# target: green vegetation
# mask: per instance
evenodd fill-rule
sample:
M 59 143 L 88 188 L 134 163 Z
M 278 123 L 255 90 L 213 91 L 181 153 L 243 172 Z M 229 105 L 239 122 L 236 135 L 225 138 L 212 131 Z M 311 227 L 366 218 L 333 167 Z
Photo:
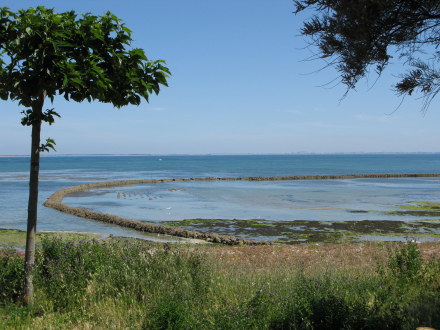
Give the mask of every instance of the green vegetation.
M 237 236 L 250 239 L 254 239 L 260 237 L 267 240 L 291 244 L 300 243 L 332 243 L 355 242 L 361 241 L 365 237 L 370 240 L 372 236 L 392 239 L 394 240 L 398 239 L 404 241 L 409 237 L 417 239 L 421 238 L 433 240 L 440 240 L 440 221 L 436 220 L 410 221 L 375 221 L 371 220 L 353 221 L 308 221 L 304 220 L 282 221 L 275 221 L 263 219 L 187 219 L 179 221 L 163 221 L 162 224 L 172 226 L 193 230 Z
M 35 255 L 40 153 L 51 149 L 55 150 L 55 141 L 49 137 L 45 143 L 41 143 L 41 123 L 53 124 L 59 115 L 53 108 L 44 110 L 45 102 L 49 101 L 53 104 L 55 96 L 63 96 L 65 100 L 79 102 L 96 100 L 120 108 L 127 105 L 139 105 L 142 99 L 148 100 L 152 93 L 158 94 L 161 86 L 167 86 L 167 79 L 170 73 L 161 60 L 155 61 L 149 60 L 142 49 L 131 48 L 131 32 L 118 17 L 109 12 L 99 17 L 89 13 L 78 17 L 74 10 L 56 14 L 53 9 L 38 6 L 13 12 L 5 7 L 0 7 L 0 99 L 16 101 L 20 107 L 25 107 L 21 121 L 23 126 L 32 126 L 28 210 L 26 244 L 26 277 L 24 299 L 25 303 L 33 303 L 33 286 L 31 273 L 35 263 Z
M 0 252 L 0 329 L 30 328 L 141 328 L 164 329 L 189 328 L 212 329 L 315 329 L 320 328 L 383 329 L 413 329 L 418 326 L 440 327 L 440 276 L 440 258 L 428 258 L 427 251 L 438 253 L 438 244 L 423 245 L 424 255 L 415 243 L 387 245 L 383 244 L 320 246 L 270 246 L 248 247 L 153 245 L 139 241 L 103 242 L 89 241 L 76 242 L 43 239 L 41 250 L 37 251 L 35 274 L 35 301 L 31 307 L 19 304 L 24 276 L 22 257 L 12 251 Z
M 405 215 L 417 216 L 424 217 L 440 217 L 440 203 L 436 202 L 410 202 L 412 203 L 397 206 L 402 210 L 397 210 L 383 211 L 386 213 L 400 215 L 404 216 Z
M 412 205 L 401 205 L 402 208 L 414 210 L 436 211 L 439 211 L 440 209 L 440 203 L 436 202 L 425 202 L 417 203 L 419 202 L 414 202 L 410 204 Z
M 20 230 L 12 229 L 0 229 L 0 246 L 4 248 L 16 248 L 23 249 L 25 248 L 26 232 Z M 57 237 L 63 240 L 68 241 L 76 241 L 97 238 L 95 239 L 101 238 L 101 234 L 88 233 L 66 232 L 37 232 L 37 246 L 39 246 L 42 240 L 48 238 L 53 238 Z
M 347 86 L 348 90 L 355 88 L 360 79 L 370 77 L 371 72 L 375 70 L 379 77 L 390 63 L 396 64 L 400 58 L 401 64 L 412 67 L 402 74 L 395 74 L 399 78 L 393 88 L 399 96 L 413 95 L 419 92 L 424 101 L 423 109 L 426 110 L 433 98 L 437 96 L 440 90 L 439 67 L 440 54 L 437 50 L 440 40 L 438 25 L 440 21 L 440 8 L 437 1 L 429 0 L 407 1 L 385 0 L 342 0 L 338 1 L 326 0 L 295 0 L 295 13 L 303 12 L 310 14 L 300 31 L 302 35 L 309 37 L 310 45 L 317 47 L 312 52 L 312 58 L 321 58 L 325 60 L 325 65 L 335 67 L 342 82 Z
M 434 202 L 414 202 L 407 204 L 398 206 L 403 210 L 392 211 L 388 211 L 388 213 L 403 215 L 421 216 L 425 216 L 440 217 L 440 203 Z

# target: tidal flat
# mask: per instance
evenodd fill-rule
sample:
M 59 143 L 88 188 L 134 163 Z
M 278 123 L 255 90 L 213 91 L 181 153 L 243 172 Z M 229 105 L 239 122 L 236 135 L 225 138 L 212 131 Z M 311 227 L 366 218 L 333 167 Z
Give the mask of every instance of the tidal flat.
M 179 221 L 167 221 L 165 225 L 179 227 L 187 229 L 235 236 L 243 238 L 247 238 L 267 240 L 276 243 L 296 244 L 301 243 L 345 243 L 378 240 L 376 241 L 405 241 L 409 240 L 424 241 L 435 241 L 440 240 L 440 220 L 425 221 L 374 221 L 370 220 L 334 222 L 328 221 L 311 221 L 307 220 L 277 221 L 261 219 L 188 219 Z
M 437 199 L 435 194 L 431 194 L 432 184 L 437 182 L 436 174 L 368 174 L 362 175 L 280 177 L 217 177 L 133 180 L 113 181 L 83 184 L 59 190 L 50 196 L 43 205 L 59 211 L 80 217 L 151 233 L 206 240 L 213 243 L 235 244 L 306 243 L 333 243 L 377 240 L 382 241 L 437 241 L 440 237 L 439 219 L 440 215 L 440 203 L 423 200 L 422 196 Z M 414 184 L 423 186 L 413 191 Z
M 440 219 L 436 218 L 440 216 L 440 202 L 410 202 L 410 203 L 397 206 L 402 210 L 378 211 L 373 212 L 392 213 L 398 215 L 420 217 L 424 220 L 407 220 L 397 221 L 381 220 L 329 221 L 296 220 L 288 221 L 282 221 L 263 219 L 188 219 L 177 221 L 164 221 L 163 224 L 193 230 L 203 231 L 254 239 L 258 238 L 279 243 L 295 244 L 300 243 L 344 243 L 368 241 L 440 241 Z M 362 210 L 349 210 L 353 213 L 367 214 L 372 211 Z M 433 217 L 427 220 L 426 217 Z

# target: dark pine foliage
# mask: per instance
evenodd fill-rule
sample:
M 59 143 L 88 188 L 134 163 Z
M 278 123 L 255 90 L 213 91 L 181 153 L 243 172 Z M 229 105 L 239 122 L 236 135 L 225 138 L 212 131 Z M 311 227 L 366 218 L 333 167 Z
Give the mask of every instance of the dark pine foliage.
M 301 34 L 310 38 L 313 45 L 319 49 L 319 57 L 328 60 L 331 65 L 335 66 L 348 90 L 353 89 L 361 78 L 365 77 L 372 68 L 380 75 L 396 54 L 403 64 L 409 66 L 408 70 L 403 73 L 394 87 L 397 94 L 404 96 L 418 92 L 424 99 L 423 109 L 427 108 L 432 100 L 440 92 L 440 71 L 438 67 L 440 60 L 440 1 L 435 0 L 295 0 L 295 14 L 309 9 L 314 12 L 313 16 L 304 23 Z

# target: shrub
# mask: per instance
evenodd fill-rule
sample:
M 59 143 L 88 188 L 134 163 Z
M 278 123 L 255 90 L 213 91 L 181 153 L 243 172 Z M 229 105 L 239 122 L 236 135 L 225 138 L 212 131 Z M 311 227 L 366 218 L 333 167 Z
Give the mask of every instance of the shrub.
M 41 251 L 37 256 L 35 282 L 38 286 L 53 304 L 54 309 L 62 309 L 70 305 L 76 304 L 83 296 L 88 283 L 101 261 L 103 253 L 103 249 L 101 245 L 93 242 L 81 242 L 77 243 L 71 242 L 64 242 L 59 239 L 43 239 Z
M 422 258 L 421 254 L 416 243 L 412 242 L 407 242 L 403 247 L 392 252 L 389 258 L 388 265 L 389 272 L 391 276 L 400 281 L 406 282 L 411 281 L 418 281 L 423 274 L 423 270 L 424 262 Z
M 24 262 L 23 258 L 18 255 L 15 251 L 0 251 L 0 304 L 5 304 L 19 301 L 22 296 L 22 290 L 24 282 Z
M 408 243 L 389 253 L 389 257 L 375 273 L 373 268 L 361 274 L 339 266 L 323 265 L 319 272 L 308 273 L 302 266 L 295 268 L 273 265 L 268 269 L 261 267 L 256 271 L 254 265 L 234 259 L 235 264 L 228 264 L 223 260 L 203 255 L 208 249 L 152 245 L 139 242 L 64 242 L 54 239 L 43 242 L 42 250 L 38 252 L 35 276 L 36 306 L 28 315 L 22 313 L 12 317 L 7 304 L 20 298 L 23 275 L 23 260 L 14 253 L 0 255 L 0 299 L 8 307 L 0 310 L 0 321 L 5 314 L 13 328 L 30 327 L 33 322 L 44 319 L 44 327 L 82 327 L 83 323 L 98 328 L 111 325 L 121 328 L 133 326 L 138 328 L 161 329 L 199 328 L 204 329 L 377 329 L 410 329 L 423 325 L 440 328 L 440 262 L 438 258 L 425 262 L 415 243 Z

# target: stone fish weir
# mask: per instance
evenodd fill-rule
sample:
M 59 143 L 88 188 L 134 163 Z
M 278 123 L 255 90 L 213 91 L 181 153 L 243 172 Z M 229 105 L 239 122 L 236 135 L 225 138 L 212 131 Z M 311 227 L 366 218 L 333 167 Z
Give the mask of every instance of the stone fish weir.
M 263 177 L 226 177 L 222 178 L 212 177 L 190 178 L 160 179 L 129 180 L 98 182 L 78 185 L 57 191 L 48 198 L 42 205 L 66 213 L 76 216 L 107 223 L 114 224 L 144 232 L 168 235 L 187 238 L 204 240 L 208 242 L 230 245 L 266 245 L 272 242 L 241 239 L 233 236 L 208 233 L 162 225 L 158 225 L 108 214 L 70 206 L 62 203 L 64 197 L 70 194 L 80 192 L 101 188 L 145 184 L 194 181 L 283 181 L 306 180 L 338 180 L 345 179 L 374 178 L 407 178 L 430 177 L 440 177 L 440 174 L 361 174 L 357 175 L 327 175 L 305 176 L 285 176 Z

